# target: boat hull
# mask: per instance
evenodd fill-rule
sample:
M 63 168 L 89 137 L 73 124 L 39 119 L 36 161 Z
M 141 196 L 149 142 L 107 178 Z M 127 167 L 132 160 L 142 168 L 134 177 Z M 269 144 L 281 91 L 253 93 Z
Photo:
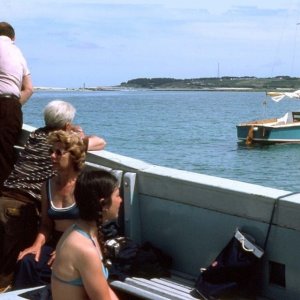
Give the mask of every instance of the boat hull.
M 273 126 L 265 124 L 255 124 L 251 123 L 241 124 L 237 125 L 237 136 L 239 140 L 243 141 L 247 141 L 251 140 L 251 142 L 256 143 L 264 143 L 268 144 L 273 143 L 300 143 L 300 122 L 296 123 L 287 125 L 283 125 Z

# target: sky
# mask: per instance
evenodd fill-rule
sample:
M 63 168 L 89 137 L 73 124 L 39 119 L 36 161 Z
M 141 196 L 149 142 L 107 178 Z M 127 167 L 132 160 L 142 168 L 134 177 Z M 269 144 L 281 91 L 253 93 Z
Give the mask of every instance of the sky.
M 146 78 L 167 77 L 181 79 L 226 76 L 254 76 L 258 77 L 291 76 L 300 77 L 300 1 L 290 0 L 146 0 L 51 0 L 44 1 L 35 0 L 0 0 L 0 13 L 2 21 L 9 22 L 16 30 L 16 44 L 22 51 L 27 60 L 31 73 L 34 86 L 68 87 L 75 88 L 84 86 L 112 86 L 137 78 Z

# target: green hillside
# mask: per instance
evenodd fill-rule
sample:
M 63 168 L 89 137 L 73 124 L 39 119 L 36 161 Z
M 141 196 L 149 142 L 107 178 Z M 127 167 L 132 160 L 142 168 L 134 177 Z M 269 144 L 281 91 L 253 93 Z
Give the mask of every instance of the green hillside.
M 294 90 L 300 88 L 300 78 L 297 77 L 281 76 L 267 78 L 247 77 L 249 76 L 241 77 L 235 77 L 226 76 L 218 78 L 201 78 L 185 79 L 163 78 L 140 78 L 134 79 L 121 83 L 121 87 L 128 88 L 136 88 L 159 89 L 201 89 L 205 90 L 216 89 L 236 89 L 271 90 L 276 89 L 281 90 Z

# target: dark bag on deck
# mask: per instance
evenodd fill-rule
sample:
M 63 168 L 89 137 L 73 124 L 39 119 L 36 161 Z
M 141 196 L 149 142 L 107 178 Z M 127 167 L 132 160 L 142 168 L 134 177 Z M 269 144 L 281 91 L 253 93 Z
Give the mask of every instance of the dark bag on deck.
M 127 237 L 118 237 L 106 241 L 107 257 L 109 262 L 108 266 L 109 270 L 109 278 L 112 280 L 119 280 L 124 281 L 128 277 L 140 277 L 144 278 L 165 277 L 170 276 L 169 270 L 171 266 L 172 258 L 148 242 L 141 245 L 139 245 Z
M 124 281 L 128 277 L 132 277 L 132 276 L 145 278 L 164 277 L 170 275 L 170 269 L 172 261 L 171 257 L 152 245 L 151 243 L 146 242 L 140 245 L 135 242 L 128 237 L 120 236 L 119 232 L 120 230 L 118 223 L 115 221 L 111 221 L 103 225 L 102 231 L 105 237 L 106 259 L 105 263 L 109 270 L 109 280 L 119 280 Z
M 254 239 L 250 236 L 241 232 L 237 228 L 235 235 L 208 268 L 203 269 L 196 282 L 195 289 L 190 293 L 195 297 L 202 299 L 216 299 L 221 296 L 231 296 L 239 294 L 244 294 L 242 292 L 253 293 L 256 286 L 256 281 L 258 273 L 258 267 L 260 260 L 264 252 L 260 247 L 256 245 Z

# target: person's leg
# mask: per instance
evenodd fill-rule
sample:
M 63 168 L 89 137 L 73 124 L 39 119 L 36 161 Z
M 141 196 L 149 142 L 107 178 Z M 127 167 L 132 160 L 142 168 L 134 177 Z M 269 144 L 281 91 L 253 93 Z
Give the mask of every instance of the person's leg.
M 10 197 L 2 196 L 0 199 L 0 288 L 4 288 L 11 284 L 16 263 L 19 252 L 32 244 L 37 234 L 38 228 L 38 214 L 34 204 L 25 203 Z
M 13 290 L 21 289 L 25 288 L 38 286 L 43 285 L 50 283 L 51 277 L 51 269 L 48 262 L 50 255 L 54 250 L 53 248 L 45 245 L 42 249 L 40 258 L 38 262 L 35 261 L 33 254 L 29 254 L 24 257 L 21 261 L 18 261 L 16 268 L 15 276 L 13 284 Z
M 0 94 L 0 188 L 2 187 L 3 183 L 7 178 L 12 170 L 13 166 L 15 162 L 15 156 L 14 147 L 21 132 L 23 123 L 21 105 L 17 100 L 9 99 L 2 99 Z

